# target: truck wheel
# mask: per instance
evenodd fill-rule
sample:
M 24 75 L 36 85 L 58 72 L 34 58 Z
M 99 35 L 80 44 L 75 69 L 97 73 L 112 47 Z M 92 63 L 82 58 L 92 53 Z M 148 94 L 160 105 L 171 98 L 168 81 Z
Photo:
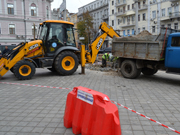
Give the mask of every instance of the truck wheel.
M 146 68 L 146 67 L 142 69 L 142 73 L 145 75 L 149 75 L 147 76 L 154 75 L 156 72 L 157 74 L 158 69 L 154 69 Z
M 62 75 L 70 75 L 72 74 L 77 70 L 78 66 L 79 62 L 78 64 L 78 59 L 76 55 L 72 52 L 70 51 L 67 51 L 63 52 L 59 54 L 58 55 L 55 60 L 55 68 L 58 73 Z
M 32 77 L 35 73 L 35 66 L 34 64 L 30 62 L 25 60 L 20 60 L 22 61 L 17 62 L 13 68 L 14 75 L 20 80 L 28 80 L 32 78 Z
M 141 69 L 137 69 L 135 62 L 131 60 L 124 60 L 121 65 L 121 73 L 123 76 L 124 77 L 129 79 L 133 79 L 138 77 L 140 75 L 141 71 Z

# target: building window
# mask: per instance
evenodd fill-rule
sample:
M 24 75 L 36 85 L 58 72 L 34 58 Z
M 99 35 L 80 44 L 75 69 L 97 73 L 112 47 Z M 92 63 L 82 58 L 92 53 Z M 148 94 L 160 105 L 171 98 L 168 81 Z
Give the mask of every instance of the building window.
M 123 6 L 123 13 L 125 13 L 125 6 Z
M 0 25 L 0 35 L 1 33 L 1 23 Z
M 130 36 L 130 30 L 127 30 L 127 36 Z
M 134 29 L 132 29 L 132 35 L 134 35 Z
M 112 26 L 114 26 L 114 20 L 112 20 Z
M 47 19 L 49 19 L 49 10 L 48 5 L 46 9 L 47 11 Z
M 99 1 L 97 4 L 97 9 L 99 6 Z
M 138 2 L 138 7 L 140 10 L 141 7 L 140 2 Z
M 132 16 L 132 21 L 134 21 L 135 16 Z
M 143 21 L 147 20 L 146 19 L 146 13 L 143 13 Z
M 125 16 L 123 19 L 123 23 L 125 24 Z
M 162 9 L 162 17 L 165 17 L 165 9 L 166 8 Z
M 132 4 L 132 9 L 134 9 L 134 4 Z
M 152 33 L 155 33 L 155 26 L 152 26 Z
M 161 28 L 165 28 L 165 25 L 161 25 Z
M 118 14 L 120 12 L 120 8 L 118 8 Z
M 172 29 L 171 28 L 171 24 L 168 24 L 168 28 Z
M 14 14 L 14 5 L 12 4 L 7 4 L 8 8 L 8 14 Z
M 172 7 L 169 7 L 168 10 L 168 15 L 171 16 L 172 14 Z
M 176 17 L 180 16 L 179 15 L 179 6 L 177 5 L 175 6 L 174 7 L 174 12 Z
M 112 5 L 114 5 L 114 1 L 112 1 Z
M 178 30 L 178 23 L 174 23 L 174 29 Z
M 120 23 L 120 19 L 118 19 L 118 26 Z
M 35 35 L 33 34 L 37 35 L 37 26 L 33 25 L 32 26 L 32 35 Z M 35 33 L 34 34 L 34 32 L 35 32 Z
M 128 5 L 128 10 L 130 10 L 130 5 Z
M 138 33 L 140 33 L 140 28 L 138 28 Z
M 156 17 L 156 11 L 152 11 L 152 18 L 155 19 Z
M 140 13 L 138 16 L 138 21 L 140 21 Z
M 36 16 L 37 15 L 36 12 L 37 14 L 37 9 L 35 4 L 33 2 L 31 5 L 31 16 Z
M 96 4 L 94 4 L 94 8 L 96 8 Z
M 112 14 L 114 14 L 114 8 L 112 11 Z
M 142 29 L 144 32 L 145 28 L 145 27 L 143 27 Z
M 13 24 L 9 24 L 9 34 L 15 34 L 15 25 Z
M 130 20 L 130 16 L 127 17 L 127 21 L 129 24 Z
M 146 3 L 146 0 L 143 1 L 143 7 Z
M 153 0 L 153 3 L 156 3 L 156 0 Z

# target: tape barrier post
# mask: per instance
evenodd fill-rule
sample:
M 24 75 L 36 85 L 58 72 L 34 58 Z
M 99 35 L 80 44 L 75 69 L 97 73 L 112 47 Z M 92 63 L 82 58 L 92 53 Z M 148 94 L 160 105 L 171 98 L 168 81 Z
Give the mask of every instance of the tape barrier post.
M 64 126 L 67 128 L 71 128 L 72 126 L 72 130 L 74 134 L 91 135 L 121 135 L 121 131 L 119 118 L 118 109 L 116 105 L 112 103 L 111 102 L 108 96 L 102 93 L 83 87 L 79 86 L 80 87 L 76 87 L 68 94 L 66 102 L 66 107 L 64 117 Z
M 129 108 L 123 105 L 111 100 L 111 102 L 126 109 L 139 115 L 145 118 L 158 124 L 171 130 L 172 131 L 177 133 L 180 134 L 180 132 L 176 130 L 161 123 L 146 116 L 138 112 L 136 112 L 136 111 Z

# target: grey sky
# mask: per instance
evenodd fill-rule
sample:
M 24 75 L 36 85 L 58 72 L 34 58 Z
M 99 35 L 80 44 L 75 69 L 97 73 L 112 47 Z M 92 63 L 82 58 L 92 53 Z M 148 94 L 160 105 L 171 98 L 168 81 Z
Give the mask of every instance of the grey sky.
M 96 1 L 94 0 L 66 0 L 66 8 L 67 8 L 69 12 L 76 13 L 78 12 L 78 8 L 87 4 L 93 1 Z M 54 2 L 52 2 L 51 7 L 51 9 L 55 8 L 59 8 L 59 7 L 61 4 L 63 0 L 54 0 Z

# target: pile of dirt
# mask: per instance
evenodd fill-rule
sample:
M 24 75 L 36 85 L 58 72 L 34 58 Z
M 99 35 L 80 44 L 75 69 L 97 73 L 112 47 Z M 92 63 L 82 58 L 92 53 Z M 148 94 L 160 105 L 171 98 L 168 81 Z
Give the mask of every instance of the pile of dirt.
M 139 33 L 140 34 L 133 36 L 136 37 L 142 37 L 152 35 L 151 33 L 146 30 L 143 31 Z
M 116 42 L 121 41 L 119 42 L 126 41 L 156 41 L 157 37 L 157 35 L 153 35 L 149 32 L 146 30 L 145 30 L 141 32 L 137 35 L 125 37 L 113 37 L 113 42 Z

